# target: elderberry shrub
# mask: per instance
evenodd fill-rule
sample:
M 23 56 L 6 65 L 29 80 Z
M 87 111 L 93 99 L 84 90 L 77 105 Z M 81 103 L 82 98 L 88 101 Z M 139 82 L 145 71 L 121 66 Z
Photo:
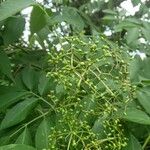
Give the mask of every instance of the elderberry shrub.
M 121 49 L 115 44 L 102 37 L 95 37 L 93 38 L 81 36 L 74 36 L 72 37 L 66 37 L 60 40 L 62 50 L 58 51 L 55 47 L 49 52 L 49 68 L 47 76 L 54 79 L 55 85 L 49 97 L 53 97 L 52 100 L 55 105 L 56 110 L 55 115 L 56 119 L 55 126 L 53 127 L 49 136 L 49 145 L 50 149 L 59 150 L 106 150 L 104 149 L 113 150 L 120 150 L 126 146 L 126 141 L 125 132 L 121 121 L 116 114 L 120 107 L 125 107 L 130 99 L 133 97 L 133 88 L 130 84 L 128 73 L 128 54 Z

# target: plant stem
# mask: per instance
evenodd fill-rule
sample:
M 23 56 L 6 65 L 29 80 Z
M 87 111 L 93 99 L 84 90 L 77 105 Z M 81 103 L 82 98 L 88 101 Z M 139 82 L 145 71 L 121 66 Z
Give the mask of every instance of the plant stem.
M 47 111 L 49 112 L 44 113 L 41 115 L 35 118 L 29 122 L 24 125 L 12 134 L 9 136 L 12 137 L 21 130 L 26 127 L 30 124 L 39 119 L 43 117 L 44 116 L 45 116 L 51 111 Z
M 101 81 L 101 79 L 94 71 L 90 69 L 90 73 L 91 71 L 97 78 L 106 88 L 111 95 L 115 97 L 115 95 L 111 90 L 105 83 L 102 79 Z
M 150 141 L 150 133 L 149 135 L 146 139 L 142 147 L 143 150 L 144 150 L 146 146 Z
M 30 93 L 38 98 L 47 104 L 55 111 L 55 108 L 46 100 L 42 97 L 31 91 L 30 92 Z
M 72 133 L 70 136 L 69 142 L 67 148 L 67 150 L 71 149 L 70 148 L 72 137 Z

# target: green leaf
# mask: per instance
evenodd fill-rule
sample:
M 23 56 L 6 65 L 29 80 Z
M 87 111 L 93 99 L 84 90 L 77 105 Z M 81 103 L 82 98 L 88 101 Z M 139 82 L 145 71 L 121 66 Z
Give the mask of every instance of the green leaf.
M 1 13 L 0 17 L 0 21 L 1 21 L 13 15 L 22 10 L 22 9 L 27 7 L 33 4 L 34 4 L 36 3 L 32 0 L 12 0 L 14 1 L 10 0 L 8 0 L 6 1 L 1 3 L 0 8 L 0 15 Z
M 139 75 L 142 68 L 142 61 L 140 57 L 141 56 L 137 56 L 134 58 L 133 59 L 130 63 L 129 67 L 130 77 L 131 81 L 137 83 L 135 82 L 139 82 Z
M 42 95 L 46 93 L 49 87 L 49 85 L 50 83 L 48 78 L 47 78 L 45 73 L 42 73 L 39 80 L 38 89 L 40 95 Z
M 150 41 L 150 23 L 145 21 L 143 21 L 143 27 L 141 29 L 143 34 L 147 41 Z
M 30 23 L 30 27 L 31 35 L 34 35 L 32 34 L 39 32 L 43 27 L 44 29 L 44 27 L 46 24 L 46 18 L 45 17 L 46 15 L 42 8 L 38 6 L 34 6 L 32 11 L 31 14 Z
M 94 111 L 97 107 L 96 108 L 97 104 L 95 100 L 95 96 L 91 94 L 92 95 L 89 95 L 85 96 L 81 102 L 82 107 L 81 112 L 78 118 L 83 121 L 87 121 L 88 123 L 92 125 L 95 121 L 95 119 L 96 119 L 94 115 L 92 115 L 94 116 L 90 115 L 90 113 L 87 115 L 85 115 L 85 111 L 88 111 L 86 112 L 93 110 Z
M 138 100 L 143 107 L 146 111 L 146 112 L 150 114 L 150 95 L 149 91 L 141 90 L 142 91 L 138 91 L 137 96 Z
M 30 133 L 27 127 L 26 127 L 22 133 L 20 134 L 15 143 L 17 144 L 21 144 L 30 145 L 32 144 L 32 141 Z
M 143 34 L 147 41 L 150 41 L 150 31 L 149 30 L 145 28 L 141 28 Z
M 37 34 L 39 37 L 41 41 L 43 41 L 47 39 L 49 33 L 49 29 L 48 26 L 46 26 L 40 30 Z
M 140 61 L 138 65 L 139 65 L 139 68 L 140 78 L 138 78 L 142 80 L 142 78 L 149 79 L 150 79 L 150 66 L 149 68 L 150 61 L 150 57 L 148 57 L 145 59 Z
M 14 17 L 8 18 L 6 22 L 5 23 L 3 32 L 2 36 L 3 35 L 4 44 L 7 45 L 17 41 L 21 36 L 23 33 L 25 25 L 25 19 L 21 16 L 19 17 Z
M 147 29 L 149 32 L 150 28 L 150 23 L 145 21 L 141 22 L 143 23 L 143 27 Z
M 150 118 L 146 113 L 141 110 L 134 108 L 128 108 L 123 112 L 118 112 L 118 114 L 120 117 L 121 118 L 125 120 L 141 124 L 150 125 Z
M 35 37 L 35 41 L 39 41 L 38 42 L 44 50 L 46 48 L 45 45 L 44 40 L 47 40 L 48 39 L 48 35 L 50 31 L 49 27 L 47 26 L 46 26 L 43 28 L 38 32 L 37 31 L 37 36 L 34 35 L 33 37 L 32 35 L 33 39 Z M 32 39 L 31 37 L 31 39 L 30 42 Z
M 135 27 L 136 29 L 137 26 L 138 25 L 132 22 L 126 21 L 122 21 L 122 22 L 116 25 L 115 26 L 114 28 L 115 32 L 119 32 L 123 30 L 124 29 L 126 29 L 127 30 Z
M 5 129 L 9 127 L 13 126 L 19 123 L 25 119 L 30 112 L 34 107 L 38 100 L 39 99 L 31 98 L 29 99 L 27 99 L 17 104 L 7 112 L 3 120 L 2 121 L 0 130 L 1 129 Z
M 127 22 L 134 23 L 135 25 L 138 25 L 140 27 L 142 24 L 141 20 L 137 19 L 137 18 L 133 18 L 132 16 L 131 18 L 126 18 L 126 20 Z M 139 25 L 140 25 L 140 26 Z
M 74 27 L 79 30 L 83 30 L 84 26 L 84 22 L 80 15 L 79 14 L 77 9 L 72 7 L 63 7 L 62 12 L 63 13 L 59 15 L 54 18 L 54 21 L 60 23 L 63 21 L 67 22 L 67 23 L 72 25 Z
M 22 79 L 22 72 L 18 72 L 15 76 L 15 82 L 17 87 L 21 89 L 26 89 L 26 87 L 23 82 Z
M 2 146 L 1 145 L 0 150 L 36 150 L 36 149 L 30 146 L 19 144 L 9 144 L 11 145 Z
M 1 72 L 7 76 L 8 77 L 12 79 L 13 79 L 11 72 L 11 65 L 8 57 L 5 53 L 5 52 L 0 49 L 0 72 Z
M 92 13 L 93 11 L 94 10 L 99 11 L 104 8 L 105 8 L 105 1 L 92 1 L 94 2 L 87 3 L 86 10 L 87 8 L 89 12 Z
M 7 89 L 7 93 L 4 93 L 0 95 L 0 110 L 4 109 L 16 102 L 17 102 L 23 97 L 27 96 L 29 94 L 25 91 L 20 91 L 16 89 L 13 87 L 9 89 Z
M 6 136 L 1 136 L 0 139 L 0 146 L 7 145 L 10 143 L 10 136 L 8 135 Z
M 141 145 L 137 139 L 138 138 L 134 137 L 131 133 L 130 136 L 128 138 L 128 142 L 126 147 L 122 149 L 125 150 L 142 150 L 142 146 Z
M 56 94 L 58 97 L 59 98 L 60 98 L 66 94 L 66 91 L 63 84 L 57 84 L 56 89 Z
M 35 144 L 37 149 L 39 150 L 44 149 L 48 149 L 49 143 L 49 141 L 48 136 L 50 135 L 50 131 L 52 124 L 50 123 L 54 121 L 50 120 L 49 120 L 45 118 L 44 119 L 40 124 L 37 129 L 37 131 L 35 137 Z
M 113 15 L 107 15 L 103 17 L 103 20 L 117 20 L 117 18 Z
M 117 15 L 117 12 L 110 9 L 106 9 L 102 11 L 104 12 L 104 13 L 113 15 Z
M 133 42 L 138 39 L 139 35 L 139 28 L 130 28 L 132 29 L 128 29 L 127 36 L 126 35 L 127 44 L 129 44 Z
M 35 71 L 30 67 L 27 67 L 23 69 L 22 74 L 22 78 L 23 82 L 28 89 L 31 90 L 32 90 L 37 83 L 37 75 Z
M 135 6 L 139 4 L 140 3 L 142 2 L 139 0 L 132 0 L 133 7 L 134 6 Z
M 98 118 L 95 122 L 92 128 L 92 132 L 95 133 L 98 139 L 102 139 L 105 138 L 105 131 L 104 133 L 105 130 L 103 124 L 104 119 L 102 118 Z

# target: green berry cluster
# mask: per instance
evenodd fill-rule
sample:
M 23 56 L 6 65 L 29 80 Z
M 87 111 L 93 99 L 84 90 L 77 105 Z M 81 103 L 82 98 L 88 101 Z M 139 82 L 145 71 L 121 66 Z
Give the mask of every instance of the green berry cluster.
M 131 93 L 134 89 L 131 85 L 129 79 L 128 66 L 126 54 L 121 50 L 115 44 L 111 43 L 101 36 L 94 39 L 85 37 L 74 37 L 66 37 L 61 41 L 66 43 L 59 52 L 54 49 L 49 52 L 49 68 L 48 76 L 54 79 L 55 85 L 53 91 L 54 95 L 52 101 L 54 101 L 56 106 L 56 124 L 52 130 L 51 134 L 49 136 L 50 149 L 59 150 L 106 150 L 119 150 L 126 145 L 126 140 L 120 119 L 115 115 L 120 107 L 120 104 L 127 105 L 127 102 L 131 100 L 133 96 Z M 101 122 L 97 121 L 101 118 Z

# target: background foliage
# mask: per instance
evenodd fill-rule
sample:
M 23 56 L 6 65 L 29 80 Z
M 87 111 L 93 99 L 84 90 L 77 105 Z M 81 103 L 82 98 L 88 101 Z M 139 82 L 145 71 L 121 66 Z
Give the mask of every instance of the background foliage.
M 128 15 L 126 11 L 120 7 L 122 0 L 111 0 L 107 1 L 103 0 L 96 1 L 84 0 L 44 0 L 41 4 L 31 0 L 1 0 L 0 3 L 0 150 L 32 150 L 37 149 L 42 150 L 46 149 L 63 150 L 89 150 L 93 149 L 98 150 L 148 150 L 150 147 L 150 77 L 149 65 L 150 61 L 149 55 L 150 35 L 150 24 L 149 20 L 150 14 L 149 8 L 150 4 L 149 1 L 132 0 L 133 6 L 139 6 L 139 10 L 133 15 Z M 32 8 L 31 14 L 27 17 L 22 13 L 22 9 L 29 7 L 30 5 Z M 147 56 L 144 60 L 137 53 L 134 58 L 129 54 L 141 51 Z M 22 36 L 27 28 L 28 23 L 30 35 L 26 41 Z M 109 35 L 105 33 L 112 33 Z

